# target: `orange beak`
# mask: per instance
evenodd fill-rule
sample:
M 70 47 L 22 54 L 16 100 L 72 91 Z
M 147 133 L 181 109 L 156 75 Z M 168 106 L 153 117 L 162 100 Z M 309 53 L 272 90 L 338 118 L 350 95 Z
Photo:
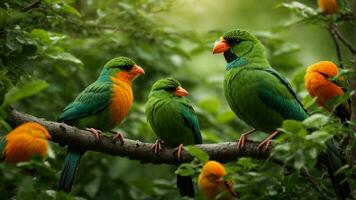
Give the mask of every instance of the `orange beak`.
M 139 66 L 135 64 L 130 71 L 130 73 L 135 74 L 145 74 L 145 71 Z
M 220 41 L 215 42 L 215 44 L 213 50 L 213 54 L 223 53 L 230 49 L 230 47 L 225 39 L 221 38 L 220 37 Z
M 175 93 L 176 96 L 188 96 L 189 94 L 185 89 L 179 86 L 179 87 L 176 88 Z

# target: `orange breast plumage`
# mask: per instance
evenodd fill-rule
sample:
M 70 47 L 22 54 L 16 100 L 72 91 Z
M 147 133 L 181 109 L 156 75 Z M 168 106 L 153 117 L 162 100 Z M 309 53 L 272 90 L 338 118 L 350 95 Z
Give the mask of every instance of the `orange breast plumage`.
M 121 123 L 121 122 L 128 114 L 133 102 L 133 94 L 131 86 L 131 82 L 128 82 L 115 77 L 110 78 L 113 82 L 113 94 L 111 100 L 110 108 L 111 116 L 111 123 L 115 126 Z

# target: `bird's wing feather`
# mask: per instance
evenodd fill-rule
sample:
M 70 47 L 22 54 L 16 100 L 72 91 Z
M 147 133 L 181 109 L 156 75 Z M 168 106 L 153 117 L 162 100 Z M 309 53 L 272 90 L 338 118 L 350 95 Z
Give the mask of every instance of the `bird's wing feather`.
M 202 139 L 200 131 L 199 124 L 198 120 L 193 108 L 192 107 L 189 103 L 183 103 L 180 109 L 180 113 L 184 121 L 187 125 L 192 131 L 194 135 L 195 142 L 196 144 L 200 144 L 202 143 Z
M 261 80 L 260 84 L 258 88 L 258 95 L 265 104 L 279 112 L 284 119 L 289 119 L 304 120 L 307 116 L 307 112 L 298 98 L 296 94 L 287 80 L 276 72 L 276 71 L 270 68 L 260 69 L 266 73 L 266 79 Z
M 84 91 L 79 94 L 75 100 L 64 109 L 64 111 L 59 118 L 58 121 L 64 121 L 62 122 L 70 121 L 82 118 L 99 113 L 108 107 L 110 100 L 112 85 L 107 82 L 95 82 L 88 86 Z

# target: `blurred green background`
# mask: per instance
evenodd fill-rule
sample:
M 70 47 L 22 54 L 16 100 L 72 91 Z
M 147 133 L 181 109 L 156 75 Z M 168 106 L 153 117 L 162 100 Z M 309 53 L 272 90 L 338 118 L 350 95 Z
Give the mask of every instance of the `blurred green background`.
M 134 86 L 135 103 L 127 119 L 117 129 L 124 133 L 125 137 L 153 143 L 156 138 L 146 121 L 144 113 L 144 106 L 151 85 L 159 78 L 170 76 L 177 78 L 188 91 L 197 111 L 205 143 L 216 143 L 224 141 L 234 141 L 249 128 L 231 112 L 224 98 L 222 86 L 225 62 L 222 55 L 212 55 L 213 44 L 226 31 L 237 28 L 246 29 L 256 34 L 263 42 L 267 48 L 268 57 L 273 67 L 279 71 L 289 79 L 302 99 L 307 95 L 302 83 L 305 70 L 308 65 L 320 60 L 337 61 L 333 43 L 323 23 L 297 23 L 301 18 L 294 12 L 282 5 L 291 1 L 265 0 L 261 1 L 227 0 L 122 0 L 108 0 L 104 1 L 86 0 L 48 0 L 38 1 L 4 0 L 0 3 L 0 98 L 1 102 L 8 91 L 15 87 L 20 89 L 30 83 L 35 85 L 34 89 L 44 89 L 32 96 L 9 104 L 18 110 L 54 121 L 66 105 L 72 101 L 79 92 L 96 79 L 104 63 L 115 56 L 129 56 L 145 69 L 146 74 L 136 79 Z M 174 199 L 180 199 L 175 188 L 175 166 L 145 164 L 135 161 L 94 152 L 87 152 L 81 161 L 79 170 L 71 196 L 55 191 L 66 150 L 51 142 L 52 153 L 45 164 L 35 160 L 17 167 L 5 164 L 0 164 L 0 170 L 3 175 L 0 179 L 0 199 Z M 241 185 L 236 188 L 242 191 L 242 199 L 250 199 L 257 196 L 261 199 L 315 199 L 319 196 L 310 189 L 310 183 L 296 174 L 288 178 L 268 181 L 269 171 L 257 171 L 262 180 L 257 181 L 253 178 L 241 179 Z M 241 174 L 263 166 L 260 161 L 244 159 L 238 164 Z M 353 39 L 350 24 L 341 24 L 340 28 L 347 38 Z M 28 176 L 21 171 L 27 168 L 38 169 L 36 176 Z M 299 1 L 315 9 L 317 1 Z M 327 183 L 320 177 L 329 195 L 333 198 Z M 7 133 L 6 124 L 2 118 L 2 134 Z M 282 170 L 278 168 L 274 171 L 280 176 Z M 288 182 L 297 184 L 283 185 Z M 197 199 L 202 198 L 199 192 Z M 237 166 L 232 162 L 229 166 Z M 236 183 L 240 179 L 236 175 Z M 257 140 L 262 138 L 257 135 Z M 320 172 L 314 173 L 321 176 Z

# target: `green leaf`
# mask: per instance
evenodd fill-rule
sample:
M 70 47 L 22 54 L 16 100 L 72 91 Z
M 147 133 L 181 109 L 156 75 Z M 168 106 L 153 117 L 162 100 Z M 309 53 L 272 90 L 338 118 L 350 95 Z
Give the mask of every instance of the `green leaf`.
M 67 52 L 54 52 L 50 54 L 48 54 L 48 58 L 49 57 L 55 60 L 59 60 L 71 62 L 79 65 L 83 65 L 82 61 L 77 58 L 71 54 Z
M 60 10 L 63 12 L 76 15 L 76 16 L 81 17 L 81 15 L 76 8 L 73 7 L 67 4 L 64 4 L 61 8 Z
M 30 34 L 32 38 L 37 39 L 45 44 L 50 44 L 51 42 L 51 40 L 49 34 L 46 30 L 40 29 L 33 29 Z
M 193 166 L 189 163 L 185 163 L 181 164 L 175 172 L 175 173 L 180 175 L 183 176 L 187 176 L 192 175 L 194 174 L 194 170 Z
M 39 92 L 45 88 L 49 86 L 48 85 L 45 81 L 37 79 L 38 80 L 33 80 L 27 83 L 24 83 L 20 85 L 15 86 L 12 88 L 6 93 L 4 101 L 0 107 L 1 108 L 3 108 L 19 100 L 33 95 Z
M 306 136 L 306 140 L 310 140 L 320 144 L 324 144 L 326 141 L 332 137 L 333 136 L 328 133 L 324 131 L 315 131 L 311 134 Z
M 319 128 L 326 124 L 329 120 L 329 117 L 321 114 L 315 114 L 313 115 L 312 115 L 306 119 L 302 122 L 306 127 L 315 128 Z
M 294 166 L 298 171 L 305 165 L 305 159 L 303 151 L 300 149 L 295 153 Z
M 200 149 L 194 146 L 187 146 L 189 147 L 185 147 L 185 150 L 189 152 L 189 154 L 195 157 L 201 161 L 203 163 L 207 162 L 209 159 L 209 155 L 207 153 Z

